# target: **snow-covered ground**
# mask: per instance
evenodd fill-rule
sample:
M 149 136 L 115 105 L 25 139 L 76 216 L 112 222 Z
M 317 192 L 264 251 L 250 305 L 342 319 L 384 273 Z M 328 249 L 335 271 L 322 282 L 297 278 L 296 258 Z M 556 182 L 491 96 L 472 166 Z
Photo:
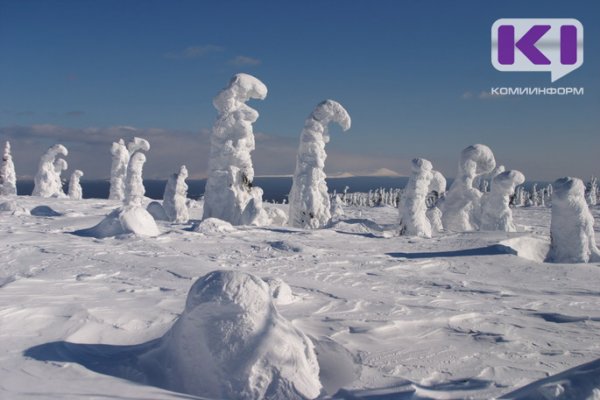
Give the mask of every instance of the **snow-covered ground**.
M 92 227 L 121 203 L 105 200 L 45 199 L 19 196 L 17 202 L 37 215 L 15 215 L 0 211 L 0 399 L 44 398 L 137 399 L 178 399 L 195 397 L 158 387 L 164 385 L 139 371 L 136 355 L 153 346 L 170 329 L 185 307 L 186 295 L 195 280 L 216 269 L 240 270 L 264 277 L 280 278 L 291 286 L 295 298 L 277 305 L 279 313 L 314 342 L 320 368 L 320 380 L 328 396 L 339 398 L 434 398 L 438 399 L 499 397 L 535 381 L 534 386 L 514 394 L 523 397 L 558 395 L 572 384 L 580 389 L 574 399 L 600 394 L 600 341 L 600 269 L 598 264 L 551 264 L 542 262 L 548 247 L 550 210 L 546 208 L 520 208 L 513 212 L 521 233 L 484 232 L 439 235 L 429 239 L 396 236 L 398 210 L 387 207 L 346 209 L 346 218 L 329 228 L 311 231 L 284 227 L 239 227 L 231 231 L 212 224 L 194 233 L 190 224 L 174 225 L 159 221 L 162 234 L 155 238 L 123 237 L 99 239 L 72 234 L 77 230 Z M 202 217 L 202 208 L 190 209 L 192 221 Z M 597 233 L 600 210 L 595 208 Z

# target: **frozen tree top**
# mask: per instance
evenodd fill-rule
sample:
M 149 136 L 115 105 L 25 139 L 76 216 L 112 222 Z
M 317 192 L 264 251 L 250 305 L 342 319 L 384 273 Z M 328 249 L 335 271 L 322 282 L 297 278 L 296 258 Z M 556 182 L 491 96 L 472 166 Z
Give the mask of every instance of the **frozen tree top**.
M 473 172 L 476 175 L 487 173 L 493 170 L 496 165 L 495 159 L 492 151 L 488 146 L 481 144 L 477 144 L 466 147 L 461 153 L 460 167 L 463 172 L 471 171 L 473 167 L 475 168 Z
M 130 154 L 132 154 L 140 150 L 145 151 L 149 151 L 150 147 L 150 146 L 149 142 L 145 139 L 137 137 L 135 137 L 127 144 L 127 148 Z M 119 143 L 120 145 L 122 141 L 122 138 Z
M 266 98 L 268 91 L 266 85 L 256 78 L 250 75 L 242 73 L 240 73 L 233 76 L 227 87 L 216 96 L 213 101 L 214 107 L 220 112 L 226 112 L 236 107 L 238 102 L 244 103 L 250 99 L 257 99 L 261 100 Z
M 351 118 L 343 106 L 339 103 L 333 100 L 328 99 L 318 104 L 314 111 L 312 112 L 311 117 L 325 126 L 332 122 L 338 123 L 345 132 L 351 127 Z
M 492 190 L 497 187 L 498 187 L 502 190 L 514 189 L 514 186 L 520 185 L 524 183 L 525 177 L 520 171 L 514 170 L 508 170 L 500 173 L 494 177 L 493 182 Z

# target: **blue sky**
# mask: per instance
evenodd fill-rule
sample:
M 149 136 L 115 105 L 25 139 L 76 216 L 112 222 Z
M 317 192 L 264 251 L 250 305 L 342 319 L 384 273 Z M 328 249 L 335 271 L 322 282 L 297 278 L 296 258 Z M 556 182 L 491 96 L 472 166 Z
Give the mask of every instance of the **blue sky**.
M 406 174 L 411 157 L 426 157 L 447 176 L 454 176 L 459 151 L 471 143 L 485 143 L 494 150 L 498 162 L 535 180 L 552 180 L 565 175 L 581 176 L 600 175 L 600 115 L 600 45 L 600 2 L 527 1 L 484 2 L 480 1 L 253 1 L 0 1 L 0 140 L 11 139 L 18 175 L 33 175 L 40 154 L 51 144 L 60 140 L 72 150 L 68 159 L 72 167 L 82 169 L 88 178 L 107 177 L 110 167 L 109 143 L 122 136 L 143 135 L 154 145 L 149 154 L 145 176 L 161 178 L 187 164 L 193 177 L 205 174 L 209 130 L 217 114 L 210 101 L 235 72 L 247 72 L 261 79 L 269 88 L 268 99 L 250 103 L 261 115 L 255 126 L 258 146 L 254 157 L 257 174 L 292 174 L 295 150 L 304 119 L 319 101 L 330 97 L 345 105 L 353 119 L 353 128 L 343 135 L 338 128 L 332 128 L 327 171 L 361 173 L 387 168 Z M 548 73 L 501 73 L 490 64 L 490 27 L 496 19 L 509 17 L 578 18 L 585 28 L 585 60 L 582 67 L 551 85 Z M 585 96 L 489 98 L 480 94 L 495 86 L 569 86 L 585 88 Z

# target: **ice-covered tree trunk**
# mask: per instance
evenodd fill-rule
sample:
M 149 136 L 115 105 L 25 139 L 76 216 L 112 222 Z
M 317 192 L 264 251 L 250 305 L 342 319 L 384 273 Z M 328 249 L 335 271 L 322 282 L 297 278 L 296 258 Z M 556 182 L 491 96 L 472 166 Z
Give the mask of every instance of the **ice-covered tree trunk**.
M 0 166 L 0 195 L 17 195 L 16 181 L 17 182 L 15 169 L 14 164 L 12 159 L 10 143 L 6 141 L 3 153 L 2 159 L 2 163 Z
M 302 130 L 292 188 L 289 197 L 290 208 L 288 224 L 294 227 L 315 229 L 323 226 L 328 223 L 331 217 L 330 210 L 330 204 L 324 168 L 326 158 L 325 145 L 329 142 L 328 125 L 333 122 L 338 123 L 344 131 L 349 129 L 351 125 L 351 120 L 349 115 L 342 105 L 332 100 L 325 100 L 318 105 L 305 122 L 304 129 Z
M 430 222 L 426 215 L 427 209 L 426 201 L 429 190 L 430 182 L 433 176 L 432 171 L 432 164 L 428 160 L 420 158 L 416 158 L 412 160 L 411 175 L 405 189 L 405 193 L 402 206 L 399 208 L 400 212 L 400 235 L 410 235 L 431 238 L 432 234 L 432 230 Z
M 143 184 L 143 166 L 146 161 L 145 155 L 140 152 L 136 152 L 131 158 L 128 165 L 125 189 L 125 200 L 124 202 L 126 206 L 140 206 L 141 208 L 145 192 L 145 188 Z
M 479 224 L 480 202 L 482 192 L 473 187 L 473 181 L 478 175 L 489 173 L 496 166 L 494 156 L 490 148 L 481 144 L 477 144 L 467 147 L 462 151 L 457 176 L 442 202 L 442 220 L 445 229 L 453 231 L 469 231 L 476 230 Z
M 551 228 L 551 245 L 548 257 L 548 261 L 560 263 L 577 263 L 600 262 L 600 252 L 595 243 L 594 220 L 585 199 L 585 190 L 583 182 L 579 178 L 565 177 L 554 182 L 553 189 Z
M 69 183 L 68 194 L 69 198 L 77 200 L 82 200 L 82 188 L 80 182 L 80 178 L 85 174 L 80 170 L 75 170 L 71 175 Z
M 435 203 L 427 210 L 426 214 L 431 226 L 433 232 L 439 232 L 443 231 L 442 212 L 438 206 L 439 203 L 446 190 L 447 182 L 445 177 L 438 171 L 432 170 L 432 178 L 429 185 L 428 192 L 431 195 L 435 198 Z
M 245 104 L 249 99 L 264 99 L 267 94 L 267 88 L 259 79 L 246 74 L 236 74 L 229 83 L 213 100 L 213 105 L 218 111 L 218 116 L 212 130 L 208 180 L 206 185 L 203 218 L 218 218 L 229 222 L 234 225 L 252 224 L 261 225 L 268 223 L 268 217 L 262 206 L 262 189 L 253 186 L 254 172 L 250 153 L 255 149 L 255 143 L 252 125 L 258 118 L 258 112 Z
M 516 228 L 512 216 L 512 211 L 509 206 L 510 198 L 515 193 L 515 187 L 522 184 L 525 180 L 524 176 L 520 171 L 513 170 L 503 172 L 494 177 L 492 184 L 491 191 L 483 196 L 481 203 L 482 203 L 481 223 L 480 230 L 515 232 Z
M 186 203 L 187 197 L 188 186 L 185 181 L 188 176 L 188 172 L 185 166 L 181 166 L 179 173 L 172 174 L 169 178 L 165 190 L 163 198 L 163 208 L 169 220 L 176 223 L 186 223 L 189 219 L 189 211 Z
M 125 196 L 125 181 L 127 174 L 127 168 L 130 158 L 130 154 L 122 138 L 117 142 L 113 142 L 111 148 L 112 160 L 111 171 L 110 186 L 109 199 L 122 201 Z
M 64 192 L 62 188 L 62 183 L 60 177 L 55 167 L 55 161 L 59 155 L 68 156 L 68 151 L 62 144 L 56 144 L 48 149 L 45 154 L 41 157 L 38 169 L 34 179 L 34 187 L 32 195 L 41 197 L 64 196 Z M 59 162 L 60 172 L 65 164 Z

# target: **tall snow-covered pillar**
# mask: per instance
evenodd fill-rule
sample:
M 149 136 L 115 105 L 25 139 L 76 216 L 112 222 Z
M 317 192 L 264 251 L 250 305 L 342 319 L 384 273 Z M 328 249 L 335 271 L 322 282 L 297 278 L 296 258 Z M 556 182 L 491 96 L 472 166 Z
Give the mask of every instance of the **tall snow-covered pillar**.
M 241 73 L 235 75 L 228 84 L 213 100 L 213 105 L 218 111 L 218 116 L 212 131 L 209 170 L 204 199 L 203 219 L 212 217 L 227 221 L 234 225 L 260 225 L 267 224 L 269 220 L 268 215 L 262 207 L 262 189 L 253 186 L 254 172 L 250 153 L 255 149 L 255 143 L 252 124 L 258 119 L 259 113 L 244 103 L 252 99 L 264 99 L 267 94 L 267 87 L 258 79 L 250 75 Z
M 60 178 L 60 173 L 57 173 L 57 166 L 61 172 L 66 163 L 56 163 L 56 160 L 59 155 L 68 156 L 68 150 L 62 144 L 56 144 L 48 149 L 45 154 L 41 157 L 38 169 L 34 179 L 34 188 L 32 194 L 33 196 L 48 197 L 56 196 L 59 197 L 64 197 L 64 192 L 62 189 L 62 184 Z
M 136 152 L 131 158 L 128 165 L 125 189 L 125 198 L 124 202 L 126 206 L 142 206 L 142 203 L 145 192 L 145 188 L 143 184 L 143 166 L 146 161 L 145 155 L 140 152 Z
M 289 198 L 289 215 L 288 224 L 294 227 L 315 229 L 326 225 L 331 218 L 329 198 L 324 167 L 326 158 L 325 145 L 329 142 L 328 125 L 332 122 L 338 123 L 345 132 L 351 127 L 351 118 L 342 105 L 332 100 L 325 100 L 319 104 L 307 119 L 301 134 L 296 166 Z
M 600 251 L 595 244 L 594 219 L 585 200 L 585 188 L 583 183 L 579 178 L 566 177 L 557 180 L 553 185 L 552 209 L 551 218 L 551 245 L 548 257 L 548 261 L 559 263 L 577 263 L 600 262 Z
M 447 182 L 444 176 L 438 171 L 432 169 L 432 178 L 429 185 L 428 194 L 434 195 L 434 202 L 426 212 L 426 215 L 429 220 L 433 232 L 439 232 L 443 231 L 442 213 L 438 205 L 446 190 Z
M 10 143 L 6 140 L 2 158 L 2 162 L 0 166 L 0 195 L 5 195 L 5 196 L 17 194 L 16 182 L 17 182 L 15 169 L 14 164 L 12 159 Z
M 493 153 L 489 147 L 481 144 L 475 144 L 464 149 L 461 154 L 457 176 L 447 193 L 441 205 L 443 214 L 442 219 L 445 230 L 462 232 L 463 231 L 470 231 L 478 229 L 479 225 L 481 191 L 473 187 L 473 181 L 477 176 L 491 172 L 496 165 Z
M 125 196 L 125 181 L 127 174 L 127 168 L 130 158 L 130 154 L 122 138 L 117 142 L 113 142 L 111 148 L 112 160 L 111 171 L 110 186 L 109 199 L 122 201 Z
M 68 194 L 69 198 L 77 200 L 82 200 L 82 188 L 80 182 L 80 178 L 85 174 L 80 170 L 75 170 L 71 175 L 69 183 Z
M 410 235 L 431 238 L 432 234 L 431 224 L 426 215 L 427 208 L 426 199 L 429 192 L 429 188 L 430 182 L 433 176 L 432 171 L 432 164 L 428 160 L 420 158 L 416 158 L 412 160 L 411 175 L 406 187 L 402 205 L 399 209 L 400 213 L 400 235 Z
M 516 186 L 523 184 L 525 177 L 521 172 L 514 170 L 508 170 L 500 173 L 493 178 L 490 192 L 483 195 L 481 202 L 481 221 L 480 230 L 497 231 L 515 232 L 516 228 L 512 216 L 512 211 L 509 206 L 510 201 L 510 197 L 514 194 Z
M 185 165 L 180 167 L 179 173 L 172 174 L 169 178 L 164 192 L 163 201 L 163 207 L 167 216 L 171 222 L 180 223 L 186 223 L 189 219 L 189 213 L 186 202 L 188 186 L 185 181 L 189 175 Z

